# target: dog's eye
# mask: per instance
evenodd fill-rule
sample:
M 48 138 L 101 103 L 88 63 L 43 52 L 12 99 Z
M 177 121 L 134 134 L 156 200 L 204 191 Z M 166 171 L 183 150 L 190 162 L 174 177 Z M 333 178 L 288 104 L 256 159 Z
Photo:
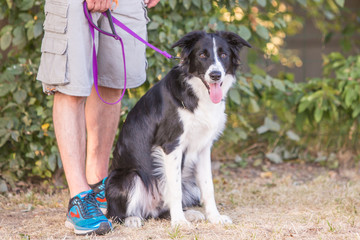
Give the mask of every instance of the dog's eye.
M 221 53 L 220 56 L 222 59 L 226 58 L 228 56 L 224 53 Z
M 206 54 L 204 53 L 202 53 L 198 56 L 203 59 L 206 58 Z

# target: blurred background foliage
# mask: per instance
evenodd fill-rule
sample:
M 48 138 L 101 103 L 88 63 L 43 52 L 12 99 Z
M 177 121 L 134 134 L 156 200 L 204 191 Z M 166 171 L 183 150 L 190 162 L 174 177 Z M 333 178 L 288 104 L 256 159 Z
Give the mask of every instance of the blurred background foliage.
M 170 49 L 171 45 L 186 33 L 195 30 L 204 30 L 210 32 L 224 30 L 235 32 L 251 43 L 253 48 L 242 51 L 243 64 L 238 74 L 238 81 L 230 92 L 227 103 L 228 124 L 224 134 L 214 147 L 213 159 L 225 161 L 235 167 L 253 166 L 262 168 L 267 162 L 280 163 L 286 161 L 318 162 L 332 168 L 339 167 L 339 153 L 350 152 L 350 164 L 357 164 L 359 157 L 358 145 L 360 110 L 360 72 L 359 37 L 359 11 L 346 7 L 345 0 L 235 0 L 162 0 L 155 8 L 149 10 L 148 41 L 172 54 L 179 54 L 177 49 Z M 44 20 L 44 0 L 0 0 L 0 148 L 0 183 L 5 181 L 13 187 L 18 180 L 52 179 L 61 176 L 61 160 L 57 149 L 52 122 L 52 107 L 53 97 L 43 94 L 41 84 L 35 80 L 40 58 L 40 48 L 43 31 L 42 27 Z M 302 59 L 291 49 L 286 48 L 286 39 L 303 31 L 305 21 L 310 19 L 320 31 L 322 44 L 326 46 L 337 35 L 339 50 L 323 56 L 323 74 L 317 78 L 306 78 L 295 81 L 294 74 L 289 70 L 303 65 Z M 148 82 L 138 89 L 128 90 L 127 98 L 123 100 L 123 111 L 122 120 L 124 120 L 128 111 L 146 91 L 177 63 L 166 59 L 149 48 L 147 54 L 149 66 L 148 73 Z M 284 70 L 273 72 L 275 66 L 285 66 Z

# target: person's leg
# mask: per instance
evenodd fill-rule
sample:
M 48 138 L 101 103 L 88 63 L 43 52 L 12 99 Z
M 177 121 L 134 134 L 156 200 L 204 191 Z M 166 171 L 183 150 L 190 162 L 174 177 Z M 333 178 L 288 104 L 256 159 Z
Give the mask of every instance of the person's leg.
M 112 229 L 112 225 L 102 213 L 96 201 L 94 192 L 87 183 L 85 171 L 86 142 L 85 111 L 85 97 L 80 97 L 72 96 L 57 92 L 54 97 L 53 116 L 54 127 L 59 149 L 67 180 L 71 198 L 69 202 L 67 218 L 65 226 L 74 230 L 75 233 L 80 235 L 93 233 L 98 234 L 104 234 L 108 232 Z
M 86 102 L 85 113 L 86 118 L 87 138 L 86 170 L 86 176 L 88 184 L 96 184 L 108 175 L 109 159 L 112 147 L 118 126 L 120 116 L 121 106 L 120 102 L 114 105 L 104 104 L 97 95 L 95 88 L 93 87 L 91 93 Z M 99 86 L 99 92 L 104 99 L 109 102 L 113 102 L 117 101 L 121 94 L 121 90 L 103 87 Z
M 57 92 L 54 97 L 53 115 L 53 119 L 56 137 L 63 165 L 70 192 L 71 198 L 79 193 L 90 189 L 90 188 L 86 180 L 85 169 L 85 148 L 86 144 L 85 121 L 85 99 L 87 98 L 71 96 Z

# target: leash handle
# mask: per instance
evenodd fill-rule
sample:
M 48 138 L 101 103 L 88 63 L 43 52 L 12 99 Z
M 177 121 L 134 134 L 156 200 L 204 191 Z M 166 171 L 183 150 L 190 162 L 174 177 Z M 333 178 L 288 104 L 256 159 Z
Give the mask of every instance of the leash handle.
M 112 16 L 109 8 L 106 12 L 105 10 L 105 15 L 107 16 L 110 26 L 111 29 L 113 34 L 117 36 L 117 34 L 113 23 Z

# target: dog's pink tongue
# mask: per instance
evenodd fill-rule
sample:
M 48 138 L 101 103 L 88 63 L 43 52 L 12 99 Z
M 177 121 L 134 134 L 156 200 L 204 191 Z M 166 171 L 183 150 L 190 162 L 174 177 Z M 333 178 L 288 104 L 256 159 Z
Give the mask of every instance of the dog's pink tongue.
M 222 98 L 222 92 L 221 88 L 220 83 L 213 83 L 211 84 L 210 85 L 210 97 L 212 101 L 212 102 L 216 104 L 220 102 Z

